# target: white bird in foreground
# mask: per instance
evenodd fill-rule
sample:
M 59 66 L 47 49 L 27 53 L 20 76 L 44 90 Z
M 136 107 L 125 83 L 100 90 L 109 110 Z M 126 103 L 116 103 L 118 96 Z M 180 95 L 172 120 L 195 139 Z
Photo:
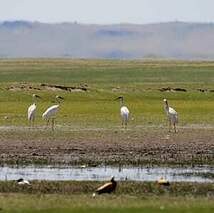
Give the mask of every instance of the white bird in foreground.
M 114 100 L 120 100 L 120 107 L 121 105 L 120 112 L 122 120 L 122 127 L 124 126 L 126 128 L 128 123 L 129 115 L 129 110 L 124 104 L 124 98 L 123 96 L 120 96 Z
M 36 106 L 37 108 L 36 103 L 36 98 L 41 98 L 41 97 L 35 94 L 32 95 L 33 100 L 33 104 L 28 107 L 28 115 L 29 125 L 31 126 L 35 125 L 34 124 L 36 113 Z
M 17 180 L 17 183 L 20 185 L 31 185 L 29 181 L 22 178 L 21 178 Z
M 164 109 L 168 118 L 169 122 L 169 133 L 171 129 L 171 125 L 175 126 L 174 127 L 175 134 L 176 132 L 176 125 L 178 122 L 178 115 L 176 111 L 171 107 L 170 108 L 166 99 L 162 100 L 164 101 Z
M 60 104 L 60 100 L 64 100 L 65 99 L 60 96 L 56 96 L 55 98 L 57 103 L 59 103 L 50 107 L 42 114 L 42 118 L 46 120 L 47 122 L 47 127 L 48 125 L 50 120 L 52 120 L 52 130 L 54 130 L 54 125 L 56 116 L 59 109 Z

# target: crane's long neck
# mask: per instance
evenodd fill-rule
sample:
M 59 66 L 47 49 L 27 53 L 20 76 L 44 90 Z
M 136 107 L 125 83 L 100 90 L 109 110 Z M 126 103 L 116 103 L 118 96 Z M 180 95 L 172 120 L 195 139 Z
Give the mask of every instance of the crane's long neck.
M 121 98 L 120 101 L 120 105 L 121 107 L 124 106 L 124 98 Z
M 164 105 L 164 110 L 167 112 L 169 112 L 169 106 L 167 100 Z
M 36 103 L 36 97 L 34 95 L 32 98 L 32 101 L 35 105 Z
M 57 98 L 55 98 L 55 101 L 57 105 L 60 105 L 60 100 Z

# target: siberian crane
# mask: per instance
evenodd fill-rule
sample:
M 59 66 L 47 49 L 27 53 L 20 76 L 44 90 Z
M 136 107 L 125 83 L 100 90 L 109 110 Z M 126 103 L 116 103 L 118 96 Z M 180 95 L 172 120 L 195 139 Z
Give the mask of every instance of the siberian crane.
M 58 104 L 53 105 L 48 108 L 47 109 L 42 115 L 42 118 L 47 121 L 47 127 L 50 121 L 51 119 L 52 123 L 52 125 L 51 126 L 53 131 L 54 129 L 55 121 L 57 113 L 59 109 L 61 100 L 64 100 L 64 98 L 60 96 L 57 95 L 55 98 L 55 99 L 57 103 Z

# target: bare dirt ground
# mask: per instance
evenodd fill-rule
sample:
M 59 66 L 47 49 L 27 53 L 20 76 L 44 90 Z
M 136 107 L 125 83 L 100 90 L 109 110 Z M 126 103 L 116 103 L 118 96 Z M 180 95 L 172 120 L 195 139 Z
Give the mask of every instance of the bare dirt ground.
M 33 163 L 46 164 L 88 164 L 92 165 L 107 164 L 117 164 L 154 165 L 195 165 L 206 164 L 213 165 L 214 161 L 214 128 L 180 128 L 178 133 L 168 133 L 165 128 L 145 128 L 138 127 L 122 131 L 119 127 L 114 129 L 83 129 L 77 130 L 58 128 L 54 132 L 40 128 L 34 129 L 20 128 L 16 129 L 10 128 L 0 128 L 0 163 L 21 164 Z

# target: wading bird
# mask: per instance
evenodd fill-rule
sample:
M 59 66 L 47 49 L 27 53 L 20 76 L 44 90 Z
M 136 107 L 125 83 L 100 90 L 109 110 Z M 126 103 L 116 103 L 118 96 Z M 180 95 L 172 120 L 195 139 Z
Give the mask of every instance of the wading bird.
M 35 94 L 32 95 L 33 100 L 33 104 L 28 107 L 28 115 L 29 125 L 31 126 L 35 125 L 34 124 L 36 113 L 36 106 L 37 108 L 36 104 L 36 100 L 37 98 L 41 98 L 41 97 Z
M 65 99 L 60 96 L 56 96 L 55 99 L 55 101 L 59 104 L 54 105 L 50 107 L 42 114 L 42 118 L 46 120 L 47 122 L 47 126 L 48 126 L 50 119 L 52 122 L 52 130 L 54 130 L 55 119 L 58 111 L 59 110 L 60 102 L 60 101 Z
M 120 112 L 122 120 L 122 127 L 124 126 L 126 128 L 128 123 L 129 115 L 129 110 L 124 104 L 124 98 L 123 96 L 120 96 L 114 100 L 120 100 L 120 105 L 121 109 L 120 107 Z
M 21 178 L 17 180 L 17 183 L 20 185 L 31 185 L 29 181 L 22 178 Z
M 114 179 L 114 177 L 113 175 L 110 181 L 111 182 L 106 183 L 98 188 L 98 190 L 97 188 L 95 192 L 98 193 L 96 194 L 109 193 L 114 192 L 116 189 L 117 183 Z M 94 198 L 95 194 L 94 192 L 93 196 Z
M 164 109 L 168 118 L 169 124 L 169 133 L 171 129 L 172 124 L 174 126 L 174 130 L 176 134 L 176 125 L 178 122 L 178 115 L 176 111 L 171 107 L 169 107 L 168 102 L 165 98 L 163 101 L 164 101 Z

